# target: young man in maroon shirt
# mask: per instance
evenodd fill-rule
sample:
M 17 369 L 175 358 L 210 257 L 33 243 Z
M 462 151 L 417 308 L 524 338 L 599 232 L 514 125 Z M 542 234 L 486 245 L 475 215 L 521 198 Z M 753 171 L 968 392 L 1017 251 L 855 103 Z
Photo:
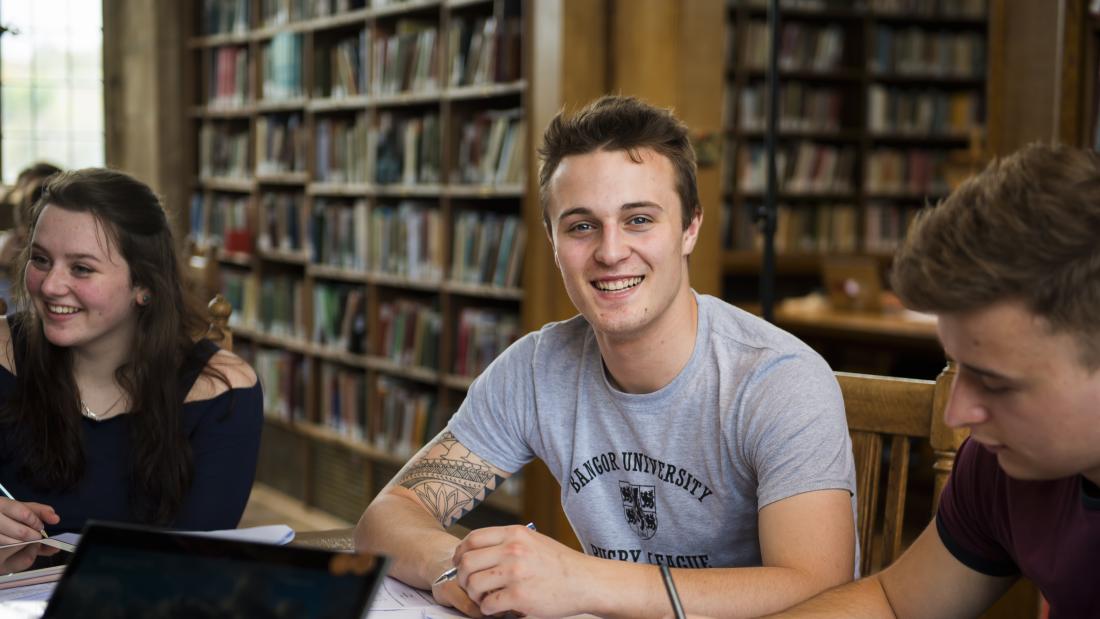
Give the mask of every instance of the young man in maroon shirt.
M 1100 160 L 1096 153 L 1058 146 L 1033 145 L 994 163 L 916 221 L 895 260 L 894 287 L 909 307 L 939 314 L 939 338 L 959 369 L 945 416 L 949 425 L 971 431 L 961 450 L 935 520 L 897 562 L 878 574 L 825 593 L 778 617 L 974 617 L 990 605 L 1021 575 L 1032 580 L 1050 603 L 1052 617 L 1100 617 L 1097 562 L 1100 557 L 1100 276 Z

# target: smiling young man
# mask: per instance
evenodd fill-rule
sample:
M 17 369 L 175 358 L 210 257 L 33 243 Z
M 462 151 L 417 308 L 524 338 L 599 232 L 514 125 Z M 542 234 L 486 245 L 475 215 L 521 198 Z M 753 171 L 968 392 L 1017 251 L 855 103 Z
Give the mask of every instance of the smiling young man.
M 406 583 L 432 589 L 436 599 L 475 616 L 512 610 L 548 618 L 587 612 L 602 616 L 661 617 L 670 613 L 656 564 L 669 564 L 687 609 L 719 616 L 750 616 L 779 609 L 853 577 L 856 551 L 853 506 L 854 469 L 839 387 L 823 360 L 792 336 L 715 298 L 696 294 L 690 287 L 687 264 L 703 220 L 696 189 L 695 159 L 685 126 L 668 112 L 627 97 L 604 97 L 570 118 L 559 114 L 545 132 L 539 185 L 547 234 L 569 296 L 581 314 L 573 319 L 548 325 L 511 345 L 476 381 L 446 430 L 411 460 L 365 511 L 355 534 L 358 548 L 395 556 L 393 573 Z M 522 526 L 485 528 L 458 540 L 444 531 L 513 473 L 535 457 L 544 461 L 562 485 L 561 502 L 586 553 L 579 553 Z M 439 575 L 457 565 L 457 578 L 437 583 Z
M 1100 551 L 1100 327 L 1096 316 L 1100 301 L 1100 161 L 1095 153 L 1059 146 L 1032 145 L 991 165 L 917 220 L 895 261 L 894 286 L 908 306 L 938 313 L 940 339 L 959 369 L 945 415 L 948 425 L 971 430 L 944 492 L 936 519 L 894 565 L 877 575 L 827 593 L 783 615 L 794 617 L 974 617 L 990 605 L 1021 575 L 1034 581 L 1051 605 L 1051 617 L 1100 617 L 1096 564 Z

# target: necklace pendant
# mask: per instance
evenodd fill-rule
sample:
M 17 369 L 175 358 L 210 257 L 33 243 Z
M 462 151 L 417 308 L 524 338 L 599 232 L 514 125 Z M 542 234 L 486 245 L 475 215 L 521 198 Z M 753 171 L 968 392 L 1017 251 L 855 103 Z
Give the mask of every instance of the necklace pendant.
M 100 419 L 99 414 L 94 412 L 81 400 L 81 412 L 83 416 L 99 423 Z

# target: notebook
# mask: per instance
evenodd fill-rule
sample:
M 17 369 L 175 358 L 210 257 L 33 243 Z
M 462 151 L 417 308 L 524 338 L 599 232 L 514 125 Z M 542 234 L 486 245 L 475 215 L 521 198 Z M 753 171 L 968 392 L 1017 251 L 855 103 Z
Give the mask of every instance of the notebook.
M 92 523 L 86 527 L 75 552 L 55 589 L 43 617 L 63 619 L 89 616 L 89 609 L 95 609 L 97 616 L 126 617 L 244 617 L 360 619 L 383 579 L 388 563 L 387 558 L 291 546 L 282 546 L 205 537 L 132 526 Z

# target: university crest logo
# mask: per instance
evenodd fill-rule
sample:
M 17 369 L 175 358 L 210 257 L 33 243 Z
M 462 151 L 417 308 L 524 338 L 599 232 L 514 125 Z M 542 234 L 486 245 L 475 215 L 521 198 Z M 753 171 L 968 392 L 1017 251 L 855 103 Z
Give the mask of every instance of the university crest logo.
M 658 521 L 656 512 L 655 487 L 651 485 L 635 485 L 621 480 L 619 484 L 623 507 L 627 523 L 640 538 L 648 540 L 653 537 L 657 529 Z

